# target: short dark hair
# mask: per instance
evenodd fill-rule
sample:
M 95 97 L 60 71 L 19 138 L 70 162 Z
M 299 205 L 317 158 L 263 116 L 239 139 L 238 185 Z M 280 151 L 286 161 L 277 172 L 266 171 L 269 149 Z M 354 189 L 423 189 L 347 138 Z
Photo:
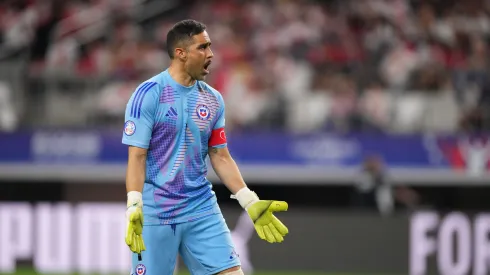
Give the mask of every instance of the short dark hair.
M 170 30 L 167 35 L 167 42 L 166 40 L 167 47 L 167 51 L 170 58 L 173 59 L 174 57 L 174 51 L 178 44 L 182 43 L 186 43 L 190 42 L 193 36 L 201 33 L 206 30 L 206 25 L 200 22 L 190 19 L 186 19 L 188 20 L 183 20 L 175 24 Z

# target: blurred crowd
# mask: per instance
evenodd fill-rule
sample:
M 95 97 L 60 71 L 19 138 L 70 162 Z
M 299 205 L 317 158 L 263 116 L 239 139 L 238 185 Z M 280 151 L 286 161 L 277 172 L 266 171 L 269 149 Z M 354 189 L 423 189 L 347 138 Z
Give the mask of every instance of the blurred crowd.
M 208 27 L 215 56 L 207 82 L 222 93 L 227 104 L 227 125 L 235 130 L 266 129 L 307 132 L 324 130 L 394 132 L 398 133 L 475 131 L 490 130 L 490 85 L 489 70 L 490 0 L 334 0 L 324 1 L 302 0 L 233 0 L 177 1 L 181 5 L 160 12 L 151 2 L 163 3 L 168 1 L 118 0 L 0 0 L 0 62 L 28 55 L 27 76 L 74 76 L 90 81 L 97 77 L 105 79 L 97 90 L 97 104 L 90 104 L 93 113 L 114 118 L 113 123 L 120 123 L 127 99 L 139 82 L 165 69 L 169 62 L 165 47 L 166 32 L 178 20 L 191 18 L 204 22 Z

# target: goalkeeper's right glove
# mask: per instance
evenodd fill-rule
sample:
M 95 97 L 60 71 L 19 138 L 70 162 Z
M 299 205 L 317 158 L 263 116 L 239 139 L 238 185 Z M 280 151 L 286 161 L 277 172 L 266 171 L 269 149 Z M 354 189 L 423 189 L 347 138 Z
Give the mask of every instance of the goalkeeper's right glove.
M 126 216 L 127 220 L 127 229 L 126 236 L 125 240 L 131 251 L 139 254 L 146 249 L 144 243 L 142 235 L 143 225 L 143 214 L 142 209 L 143 205 L 142 198 L 142 193 L 135 191 L 128 192 Z

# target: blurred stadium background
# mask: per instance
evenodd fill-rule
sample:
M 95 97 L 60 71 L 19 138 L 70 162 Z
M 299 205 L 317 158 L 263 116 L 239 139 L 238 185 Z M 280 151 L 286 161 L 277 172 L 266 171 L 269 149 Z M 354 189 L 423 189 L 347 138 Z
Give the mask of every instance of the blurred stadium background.
M 177 20 L 192 18 L 207 23 L 215 56 L 208 82 L 222 93 L 227 105 L 227 123 L 231 151 L 241 168 L 246 181 L 261 197 L 288 200 L 291 210 L 280 215 L 292 232 L 283 244 L 272 246 L 258 240 L 247 221 L 240 222 L 240 209 L 213 173 L 209 174 L 243 262 L 258 275 L 289 274 L 451 274 L 490 274 L 490 80 L 489 76 L 490 0 L 204 0 L 0 0 L 0 273 L 30 274 L 129 274 L 129 255 L 123 241 L 125 192 L 124 183 L 126 148 L 120 144 L 125 104 L 138 83 L 166 68 L 169 62 L 165 49 L 166 32 Z M 87 218 L 87 213 L 97 209 L 98 216 Z

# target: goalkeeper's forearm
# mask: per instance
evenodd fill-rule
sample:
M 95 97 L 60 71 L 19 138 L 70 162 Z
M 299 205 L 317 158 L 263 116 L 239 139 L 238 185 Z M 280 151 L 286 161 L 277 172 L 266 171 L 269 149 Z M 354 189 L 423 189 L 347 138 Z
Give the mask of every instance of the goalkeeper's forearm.
M 227 148 L 218 149 L 214 148 L 210 148 L 210 159 L 214 170 L 220 179 L 229 190 L 233 193 L 240 204 L 244 209 L 251 205 L 259 200 L 258 196 L 248 188 L 244 181 L 242 176 L 236 163 L 231 156 Z
M 246 187 L 246 185 L 236 163 L 231 156 L 227 150 L 223 149 L 218 149 L 212 148 L 210 151 L 210 158 L 212 166 L 217 175 L 226 187 L 234 194 L 235 194 L 240 190 Z
M 126 190 L 128 193 L 132 191 L 142 192 L 145 179 L 146 164 L 147 150 L 137 147 L 129 146 L 128 160 L 128 164 L 126 174 Z

